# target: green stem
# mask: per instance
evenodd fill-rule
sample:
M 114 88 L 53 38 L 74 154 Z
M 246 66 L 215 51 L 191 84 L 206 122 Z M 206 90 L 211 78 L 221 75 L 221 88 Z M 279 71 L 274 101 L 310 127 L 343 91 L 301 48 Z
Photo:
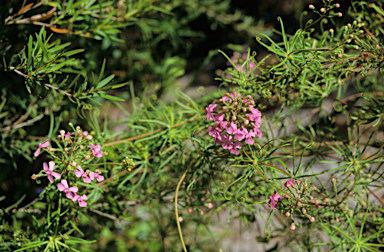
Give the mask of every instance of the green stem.
M 197 155 L 192 161 L 188 167 L 183 174 L 178 183 L 176 188 L 175 195 L 175 214 L 177 226 L 180 238 L 183 247 L 183 251 L 188 252 L 185 245 L 183 238 L 182 232 L 179 221 L 178 220 L 179 217 L 178 212 L 178 208 L 177 204 L 178 198 L 178 193 L 180 186 L 186 175 L 188 171 L 192 165 L 195 161 L 200 155 Z

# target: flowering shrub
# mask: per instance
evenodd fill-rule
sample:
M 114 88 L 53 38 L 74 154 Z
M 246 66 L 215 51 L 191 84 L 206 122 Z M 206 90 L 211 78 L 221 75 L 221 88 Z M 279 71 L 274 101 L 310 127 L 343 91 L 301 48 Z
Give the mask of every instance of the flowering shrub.
M 171 251 L 222 251 L 245 250 L 254 247 L 269 251 L 283 250 L 300 251 L 380 251 L 384 246 L 384 203 L 380 196 L 383 183 L 384 49 L 384 2 L 378 1 L 339 3 L 331 0 L 317 1 L 305 6 L 298 0 L 294 9 L 284 1 L 267 1 L 255 8 L 236 10 L 242 4 L 235 1 L 157 1 L 26 1 L 7 1 L 0 17 L 3 25 L 0 34 L 2 62 L 0 69 L 2 76 L 0 107 L 0 251 Z M 255 239 L 246 244 L 235 244 L 244 233 L 233 225 L 237 220 Z M 281 7 L 291 15 L 279 17 L 273 11 Z M 215 83 L 205 76 L 213 72 L 218 76 Z M 69 125 L 71 131 L 58 130 Z M 205 89 L 193 87 L 204 83 Z
M 77 185 L 82 183 L 76 179 L 81 178 L 83 183 L 90 183 L 94 181 L 100 182 L 104 180 L 104 177 L 99 169 L 92 171 L 88 169 L 85 172 L 82 167 L 92 165 L 92 158 L 99 158 L 103 157 L 104 153 L 101 149 L 101 146 L 90 143 L 93 137 L 87 131 L 83 131 L 77 126 L 75 131 L 66 133 L 62 129 L 57 137 L 62 139 L 60 142 L 56 140 L 55 142 L 58 146 L 55 148 L 49 147 L 49 142 L 39 143 L 38 148 L 34 154 L 36 158 L 40 153 L 41 149 L 46 150 L 57 162 L 49 161 L 49 168 L 47 163 L 43 163 L 43 170 L 41 170 L 39 174 L 33 174 L 31 178 L 36 179 L 46 175 L 50 183 L 55 183 L 54 179 L 58 180 L 63 177 L 67 178 L 62 180 L 57 185 L 58 190 L 65 193 L 66 197 L 74 202 L 78 202 L 80 207 L 86 207 L 88 197 L 84 194 L 81 196 L 78 195 L 79 189 Z M 59 164 L 59 169 L 55 169 L 56 163 Z M 71 126 L 74 125 L 70 123 Z

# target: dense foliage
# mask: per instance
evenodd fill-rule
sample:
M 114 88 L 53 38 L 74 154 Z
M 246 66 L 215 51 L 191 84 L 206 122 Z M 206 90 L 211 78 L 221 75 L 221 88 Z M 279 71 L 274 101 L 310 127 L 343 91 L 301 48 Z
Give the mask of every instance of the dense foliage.
M 265 251 L 286 249 L 294 251 L 381 251 L 384 246 L 384 204 L 380 196 L 383 185 L 383 139 L 384 92 L 383 79 L 384 51 L 384 3 L 380 1 L 337 2 L 330 0 L 309 3 L 300 1 L 278 1 L 286 13 L 271 12 L 275 1 L 264 1 L 256 11 L 240 2 L 211 0 L 203 1 L 103 0 L 17 1 L 5 2 L 0 10 L 1 97 L 0 102 L 0 250 L 9 251 L 181 251 L 226 251 L 232 249 L 224 245 L 236 223 L 257 230 L 254 241 Z

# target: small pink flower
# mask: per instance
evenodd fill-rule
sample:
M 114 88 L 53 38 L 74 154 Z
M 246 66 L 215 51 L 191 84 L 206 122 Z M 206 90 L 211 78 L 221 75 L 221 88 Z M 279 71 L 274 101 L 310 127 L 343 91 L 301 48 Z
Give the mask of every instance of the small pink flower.
M 83 177 L 84 184 L 85 183 L 90 183 L 92 180 L 89 175 L 89 170 L 86 171 L 88 172 L 84 172 L 81 167 L 80 165 L 77 166 L 78 170 L 75 171 L 75 175 L 78 177 Z
M 101 146 L 99 145 L 95 145 L 91 143 L 90 144 L 88 147 L 92 150 L 92 155 L 99 158 L 103 157 L 104 153 L 101 150 Z
M 227 127 L 226 129 L 229 134 L 233 134 L 235 139 L 239 141 L 243 140 L 245 136 L 244 135 L 244 130 L 243 128 L 237 129 L 237 125 L 233 122 L 231 122 Z
M 75 186 L 71 187 L 69 187 L 67 181 L 63 179 L 62 181 L 61 179 L 61 183 L 58 184 L 58 187 L 59 191 L 64 191 L 66 193 L 66 197 L 73 200 L 74 195 L 72 195 L 72 193 L 70 192 L 72 192 L 76 193 L 78 190 L 79 189 Z
M 282 187 L 283 188 L 287 187 L 289 185 L 293 187 L 294 185 L 295 187 L 295 183 L 292 177 L 291 179 L 286 181 Z
M 179 224 L 180 223 L 184 220 L 183 219 L 180 215 L 180 217 L 178 217 Z
M 244 132 L 245 142 L 250 145 L 253 145 L 254 143 L 254 139 L 252 138 L 256 136 L 256 135 L 254 131 L 255 130 L 251 130 L 248 132 L 244 127 Z
M 61 175 L 59 173 L 55 172 L 53 172 L 55 164 L 53 161 L 50 161 L 49 164 L 49 169 L 47 163 L 44 162 L 43 165 L 43 167 L 45 171 L 50 182 L 53 183 L 54 181 L 53 177 L 57 178 L 55 179 L 60 179 Z
M 209 209 L 213 208 L 213 205 L 210 201 L 207 205 L 207 206 Z
M 214 119 L 211 113 L 214 112 L 216 112 L 218 109 L 218 105 L 214 103 L 209 105 L 208 106 L 206 109 L 207 115 L 206 120 L 212 120 Z
M 84 201 L 88 199 L 86 195 L 84 194 L 81 196 L 79 196 L 79 195 L 75 193 L 72 199 L 74 201 L 75 201 L 79 202 L 79 206 L 81 207 L 85 207 L 87 206 L 87 202 Z
M 253 108 L 252 105 L 250 105 L 248 106 L 252 109 L 251 112 L 253 114 L 246 114 L 246 116 L 248 116 L 250 121 L 254 121 L 254 122 L 258 121 L 259 117 L 261 120 L 261 112 L 257 109 Z M 260 124 L 261 126 L 261 122 L 260 120 Z
M 225 115 L 221 113 L 219 115 L 215 115 L 213 116 L 214 120 L 218 126 L 225 127 L 226 127 L 228 123 L 227 121 L 223 121 L 225 117 Z
M 104 180 L 104 178 L 101 174 L 100 176 L 101 172 L 101 171 L 97 169 L 95 172 L 90 172 L 90 175 L 89 175 L 92 180 L 95 179 L 97 179 L 98 182 L 100 182 Z
M 275 194 L 277 193 L 276 189 L 273 194 L 271 194 L 273 195 L 268 198 L 270 198 L 268 202 L 269 203 L 264 204 L 267 206 L 269 206 L 270 203 L 271 205 L 271 209 L 276 209 L 276 201 L 278 201 L 282 199 L 282 196 L 279 194 Z
M 35 151 L 34 156 L 37 157 L 39 155 L 42 148 L 45 148 L 49 146 L 49 142 L 47 141 L 43 143 L 39 143 L 38 145 L 38 149 Z

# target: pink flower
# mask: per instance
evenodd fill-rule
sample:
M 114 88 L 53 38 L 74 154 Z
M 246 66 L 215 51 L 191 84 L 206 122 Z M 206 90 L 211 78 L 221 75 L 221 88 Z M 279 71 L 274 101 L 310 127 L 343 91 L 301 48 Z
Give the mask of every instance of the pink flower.
M 207 115 L 206 120 L 213 120 L 213 117 L 211 113 L 214 112 L 216 112 L 218 109 L 218 105 L 214 103 L 209 105 L 208 106 L 206 109 Z
M 81 130 L 78 130 L 78 134 L 79 132 L 80 136 L 85 137 L 88 135 L 88 131 L 81 132 Z
M 237 125 L 233 122 L 231 122 L 227 127 L 226 129 L 229 134 L 233 134 L 235 139 L 239 141 L 243 140 L 245 136 L 244 132 L 244 128 L 242 127 L 239 129 L 237 129 Z
M 244 127 L 244 132 L 245 142 L 250 145 L 253 145 L 254 141 L 253 137 L 255 137 L 256 133 L 255 134 L 254 130 L 250 130 L 248 133 L 247 131 Z
M 54 181 L 53 177 L 57 178 L 55 179 L 60 179 L 61 175 L 59 173 L 55 172 L 53 172 L 55 164 L 53 161 L 50 161 L 49 164 L 49 169 L 47 163 L 44 162 L 43 165 L 43 167 L 45 171 L 50 182 L 53 183 Z
M 35 151 L 34 156 L 37 157 L 39 155 L 42 148 L 45 148 L 49 146 L 49 142 L 47 141 L 43 143 L 39 143 L 38 145 L 38 149 Z
M 95 145 L 91 143 L 90 144 L 88 147 L 91 148 L 92 151 L 92 155 L 96 157 L 101 158 L 104 154 L 101 150 L 101 146 L 99 145 Z
M 100 176 L 101 172 L 101 171 L 97 169 L 95 172 L 90 172 L 90 175 L 89 175 L 92 180 L 96 178 L 98 182 L 100 182 L 104 180 L 104 178 L 101 174 Z
M 225 115 L 221 113 L 218 115 L 214 115 L 213 118 L 217 125 L 219 125 L 223 127 L 226 127 L 228 123 L 226 122 L 228 121 L 223 121 L 225 117 Z
M 269 197 L 269 199 L 268 203 L 264 204 L 267 206 L 269 206 L 270 203 L 271 205 L 271 209 L 276 209 L 276 201 L 278 201 L 282 199 L 282 196 L 279 194 L 275 194 L 277 193 L 276 189 L 273 194 L 271 194 L 273 195 Z
M 254 122 L 258 121 L 258 118 L 262 119 L 261 118 L 261 112 L 258 110 L 252 107 L 252 105 L 250 105 L 251 110 L 252 109 L 251 113 L 253 114 L 246 114 L 246 116 L 248 116 L 251 122 L 252 121 L 256 121 Z M 260 121 L 260 126 L 261 124 L 261 119 Z
M 215 138 L 217 138 L 220 134 L 220 133 L 222 130 L 220 126 L 218 125 L 214 126 L 210 126 L 208 127 L 209 131 L 209 135 Z
M 86 195 L 84 194 L 81 196 L 79 196 L 79 195 L 75 193 L 72 199 L 74 201 L 75 201 L 79 202 L 79 206 L 81 207 L 85 207 L 87 206 L 87 202 L 84 201 L 88 199 Z
M 76 193 L 78 190 L 79 189 L 75 186 L 71 187 L 69 187 L 67 181 L 63 179 L 62 181 L 61 179 L 61 183 L 58 184 L 58 187 L 59 191 L 64 191 L 66 193 L 66 197 L 73 200 L 74 195 L 72 195 L 72 193 L 70 192 L 72 192 Z
M 240 153 L 240 151 L 236 149 L 240 149 L 242 146 L 241 141 L 240 143 L 239 141 L 235 143 L 230 145 L 229 148 L 229 149 L 232 154 L 239 155 Z
M 90 173 L 88 169 L 87 172 L 84 172 L 79 164 L 77 167 L 79 169 L 75 171 L 75 175 L 78 177 L 83 177 L 84 184 L 85 183 L 89 183 L 93 180 L 87 175 Z
M 288 185 L 293 186 L 295 185 L 295 183 L 293 179 L 291 177 L 291 179 L 286 181 L 282 187 L 283 188 L 287 187 Z
M 222 98 L 224 102 L 226 101 L 230 101 L 228 102 L 232 103 L 232 98 L 234 101 L 235 97 L 235 94 L 234 96 L 235 91 L 232 91 L 234 92 L 230 94 L 230 97 L 226 96 L 225 96 Z M 241 94 L 236 92 L 236 98 L 241 96 Z

